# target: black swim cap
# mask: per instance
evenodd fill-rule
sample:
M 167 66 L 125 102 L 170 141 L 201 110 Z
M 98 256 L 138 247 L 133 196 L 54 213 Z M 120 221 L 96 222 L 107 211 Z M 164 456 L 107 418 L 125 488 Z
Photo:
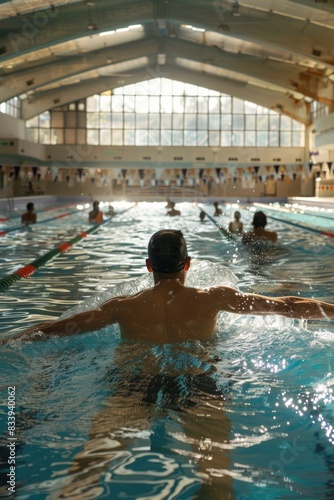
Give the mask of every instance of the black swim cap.
M 177 230 L 165 229 L 157 232 L 150 238 L 148 246 L 148 254 L 153 270 L 160 273 L 172 273 L 181 271 L 185 265 L 186 259 L 188 256 L 186 242 L 181 231 Z

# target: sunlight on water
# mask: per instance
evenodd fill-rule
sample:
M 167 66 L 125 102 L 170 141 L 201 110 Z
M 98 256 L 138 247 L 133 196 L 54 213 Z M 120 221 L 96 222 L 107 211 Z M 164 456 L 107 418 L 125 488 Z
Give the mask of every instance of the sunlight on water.
M 6 457 L 6 401 L 8 384 L 15 384 L 17 409 L 17 477 L 20 481 L 18 498 L 78 498 L 227 499 L 332 498 L 334 418 L 333 321 L 304 322 L 274 316 L 250 317 L 221 313 L 215 337 L 209 343 L 192 342 L 170 345 L 150 345 L 120 340 L 118 327 L 107 327 L 98 332 L 37 342 L 14 341 L 0 350 L 1 424 L 1 457 Z M 166 217 L 165 203 L 143 203 L 114 218 L 110 223 L 40 269 L 28 279 L 14 283 L 2 297 L 0 326 L 2 334 L 7 336 L 36 322 L 93 308 L 113 296 L 135 293 L 152 285 L 152 277 L 145 270 L 147 242 L 152 233 L 165 227 L 183 229 L 193 261 L 187 276 L 187 286 L 209 287 L 222 284 L 257 293 L 315 296 L 333 302 L 333 243 L 323 237 L 294 230 L 278 221 L 271 226 L 279 235 L 279 245 L 260 260 L 243 248 L 239 241 L 227 240 L 210 221 L 200 222 L 198 208 L 190 204 L 178 204 L 183 216 L 177 220 Z M 5 274 L 43 254 L 65 238 L 87 227 L 87 213 L 79 212 L 76 219 L 54 223 L 47 230 L 37 227 L 19 237 L 13 233 L 0 242 L 3 250 L 11 248 L 12 259 L 3 258 L 0 262 L 1 273 Z M 232 205 L 218 221 L 226 227 L 236 208 Z M 246 230 L 253 214 L 241 211 Z

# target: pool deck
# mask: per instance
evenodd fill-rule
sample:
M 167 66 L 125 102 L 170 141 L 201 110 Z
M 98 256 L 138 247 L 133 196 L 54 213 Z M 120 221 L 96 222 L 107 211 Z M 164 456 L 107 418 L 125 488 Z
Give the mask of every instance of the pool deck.
M 332 208 L 334 208 L 334 197 L 290 197 L 288 198 L 288 202 L 289 204 L 293 204 L 295 203 L 300 205 L 304 205 L 312 207 L 327 208 L 327 209 Z

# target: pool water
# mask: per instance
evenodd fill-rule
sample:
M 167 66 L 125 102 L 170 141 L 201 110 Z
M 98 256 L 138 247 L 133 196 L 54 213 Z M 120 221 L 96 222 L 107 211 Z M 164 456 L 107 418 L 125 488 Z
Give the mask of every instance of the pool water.
M 327 499 L 334 498 L 334 411 L 333 320 L 303 322 L 274 316 L 250 317 L 221 313 L 215 337 L 208 343 L 190 342 L 172 345 L 144 344 L 120 340 L 118 327 L 114 326 L 90 333 L 35 342 L 16 341 L 0 349 L 1 431 L 1 497 L 6 498 L 8 465 L 8 386 L 15 386 L 16 418 L 16 499 L 67 498 L 160 499 Z M 332 239 L 272 219 L 269 228 L 277 231 L 279 244 L 264 255 L 245 249 L 239 241 L 228 240 L 210 220 L 199 222 L 199 208 L 189 203 L 178 204 L 182 214 L 180 218 L 167 218 L 164 203 L 141 203 L 124 212 L 126 205 L 114 203 L 118 214 L 107 224 L 40 269 L 28 279 L 17 281 L 2 295 L 0 329 L 1 335 L 6 337 L 35 323 L 95 306 L 112 296 L 136 292 L 151 285 L 152 279 L 145 267 L 147 242 L 152 233 L 166 227 L 182 229 L 193 261 L 187 276 L 187 285 L 204 287 L 221 284 L 236 286 L 241 290 L 272 295 L 301 295 L 333 301 L 334 245 Z M 87 212 L 79 211 L 76 215 L 8 234 L 1 239 L 0 276 L 11 273 L 87 228 Z M 226 228 L 235 208 L 227 206 L 217 222 Z M 253 213 L 246 208 L 241 210 L 245 230 L 250 229 Z M 214 207 L 207 205 L 204 209 L 212 215 Z

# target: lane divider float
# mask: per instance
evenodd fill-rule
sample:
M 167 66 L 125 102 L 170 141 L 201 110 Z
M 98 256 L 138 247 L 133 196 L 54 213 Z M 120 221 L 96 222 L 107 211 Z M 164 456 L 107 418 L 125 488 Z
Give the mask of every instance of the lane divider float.
M 0 278 L 0 292 L 4 292 L 15 282 L 23 278 L 27 278 L 36 272 L 39 268 L 44 266 L 49 262 L 59 255 L 69 251 L 73 246 L 84 238 L 89 234 L 93 234 L 100 229 L 100 227 L 107 225 L 116 215 L 120 215 L 134 207 L 137 204 L 135 204 L 121 212 L 110 217 L 100 224 L 96 224 L 90 228 L 82 232 L 70 240 L 59 244 L 53 249 L 42 256 L 36 259 L 32 262 L 18 269 L 13 273 Z
M 310 226 L 303 225 L 295 222 L 284 220 L 286 219 L 281 219 L 277 217 L 271 216 L 273 215 L 268 215 L 268 217 L 274 220 L 303 229 L 304 230 L 313 232 L 317 234 L 322 235 L 329 237 L 334 237 L 334 232 L 321 230 L 321 229 L 314 228 Z

